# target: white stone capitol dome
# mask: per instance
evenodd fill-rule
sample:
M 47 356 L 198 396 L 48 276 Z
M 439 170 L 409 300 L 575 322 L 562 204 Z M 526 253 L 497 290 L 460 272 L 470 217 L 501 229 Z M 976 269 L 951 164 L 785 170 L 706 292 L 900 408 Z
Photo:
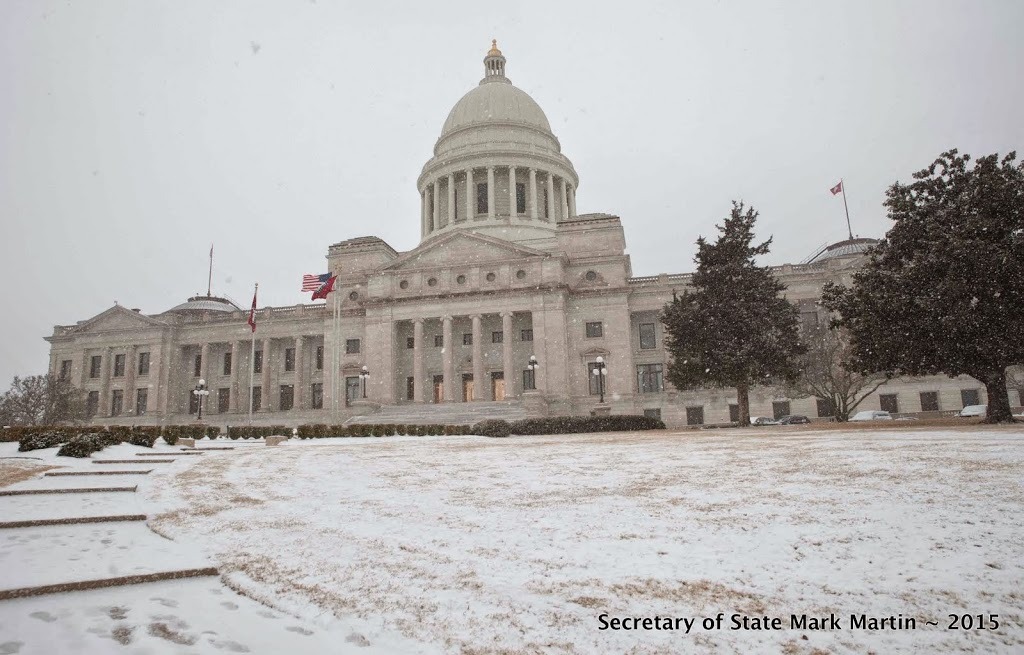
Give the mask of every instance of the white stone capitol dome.
M 551 133 L 551 126 L 542 109 L 527 93 L 516 87 L 505 77 L 486 77 L 481 83 L 462 97 L 453 108 L 443 126 L 441 134 L 442 138 L 459 129 L 487 123 L 509 123 L 523 125 Z

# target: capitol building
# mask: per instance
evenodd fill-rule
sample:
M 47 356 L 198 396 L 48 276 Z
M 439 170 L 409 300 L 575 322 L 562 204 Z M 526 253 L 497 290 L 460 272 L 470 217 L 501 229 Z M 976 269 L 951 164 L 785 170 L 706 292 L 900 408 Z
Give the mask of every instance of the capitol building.
M 202 378 L 210 393 L 203 402 L 203 419 L 226 426 L 249 421 L 261 424 L 368 422 L 462 422 L 485 416 L 510 417 L 590 414 L 599 405 L 611 413 L 659 415 L 669 426 L 724 423 L 735 417 L 735 389 L 676 390 L 664 379 L 669 360 L 659 315 L 665 304 L 689 285 L 690 273 L 634 276 L 620 217 L 610 213 L 577 213 L 579 178 L 540 106 L 506 77 L 506 60 L 495 44 L 484 58 L 484 78 L 453 106 L 418 180 L 420 244 L 402 253 L 375 236 L 359 236 L 328 246 L 325 263 L 338 282 L 327 303 L 257 309 L 254 349 L 247 309 L 215 296 L 198 296 L 160 313 L 150 314 L 116 305 L 86 320 L 53 328 L 48 370 L 84 389 L 95 424 L 169 424 L 195 421 L 198 397 L 191 392 Z M 824 320 L 816 303 L 825 281 L 849 282 L 873 239 L 850 239 L 825 248 L 804 263 L 772 267 L 807 324 Z M 984 387 L 970 377 L 892 380 L 858 407 L 899 412 L 940 412 L 986 401 Z M 804 414 L 813 418 L 828 414 L 814 398 L 786 399 L 777 388 L 751 390 L 751 415 Z M 591 370 L 600 359 L 608 369 L 603 390 Z M 1010 403 L 1021 404 L 1014 390 Z

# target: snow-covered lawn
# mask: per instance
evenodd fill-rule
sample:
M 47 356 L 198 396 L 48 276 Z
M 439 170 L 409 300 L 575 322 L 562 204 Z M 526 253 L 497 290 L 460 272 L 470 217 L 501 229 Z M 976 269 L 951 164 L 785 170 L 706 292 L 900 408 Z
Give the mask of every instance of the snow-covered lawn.
M 275 608 L 359 635 L 372 645 L 403 643 L 402 652 L 488 653 L 869 652 L 1024 652 L 1024 431 L 1014 428 L 836 432 L 775 430 L 509 438 L 500 440 L 472 437 L 313 440 L 204 458 L 188 468 L 154 472 L 145 492 L 150 502 L 171 510 L 149 523 L 162 534 L 203 550 L 232 587 Z M 613 617 L 697 617 L 692 631 L 600 630 L 603 613 Z M 916 618 L 917 630 L 851 631 L 851 615 Z M 790 629 L 790 614 L 838 615 L 843 629 L 829 632 Z M 948 614 L 998 615 L 999 630 L 947 630 Z M 733 614 L 783 618 L 781 631 L 729 631 Z M 703 630 L 700 619 L 725 612 L 724 630 Z

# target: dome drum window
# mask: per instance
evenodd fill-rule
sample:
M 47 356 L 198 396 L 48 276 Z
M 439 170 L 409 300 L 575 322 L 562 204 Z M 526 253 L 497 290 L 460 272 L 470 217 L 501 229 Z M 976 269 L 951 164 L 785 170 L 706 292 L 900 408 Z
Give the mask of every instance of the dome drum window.
M 496 274 L 493 272 L 488 272 L 486 276 L 486 280 L 489 282 L 494 282 L 496 279 Z
M 437 285 L 437 279 L 432 277 L 427 280 L 427 284 L 429 287 L 433 287 Z
M 409 284 L 408 280 L 401 280 L 399 284 L 400 288 L 404 290 L 408 288 Z
M 456 279 L 456 282 L 460 285 L 461 285 L 465 284 L 466 280 L 466 276 L 464 275 L 458 275 Z
M 525 279 L 526 275 L 526 271 L 521 269 L 516 272 L 516 278 L 520 280 L 521 280 Z
M 350 300 L 355 301 L 359 299 L 359 295 L 357 291 L 352 291 L 348 296 Z

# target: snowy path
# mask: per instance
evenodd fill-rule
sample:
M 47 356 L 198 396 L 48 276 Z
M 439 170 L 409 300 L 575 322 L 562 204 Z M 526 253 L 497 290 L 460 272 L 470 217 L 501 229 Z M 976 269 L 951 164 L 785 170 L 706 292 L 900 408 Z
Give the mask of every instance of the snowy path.
M 162 533 L 203 547 L 232 585 L 287 612 L 332 614 L 375 644 L 399 636 L 417 643 L 416 652 L 533 653 L 783 652 L 788 653 L 1024 652 L 1024 540 L 1024 433 L 1009 428 L 976 431 L 830 432 L 790 431 L 536 437 L 493 440 L 474 437 L 317 440 L 208 460 L 177 474 L 160 472 L 146 493 L 172 510 L 152 522 Z M 787 629 L 776 631 L 600 631 L 598 615 L 704 617 L 720 612 L 784 617 Z M 850 631 L 850 614 L 917 617 L 918 630 Z M 790 613 L 839 614 L 847 627 L 834 633 L 789 629 Z M 946 631 L 950 613 L 999 614 L 999 630 Z

